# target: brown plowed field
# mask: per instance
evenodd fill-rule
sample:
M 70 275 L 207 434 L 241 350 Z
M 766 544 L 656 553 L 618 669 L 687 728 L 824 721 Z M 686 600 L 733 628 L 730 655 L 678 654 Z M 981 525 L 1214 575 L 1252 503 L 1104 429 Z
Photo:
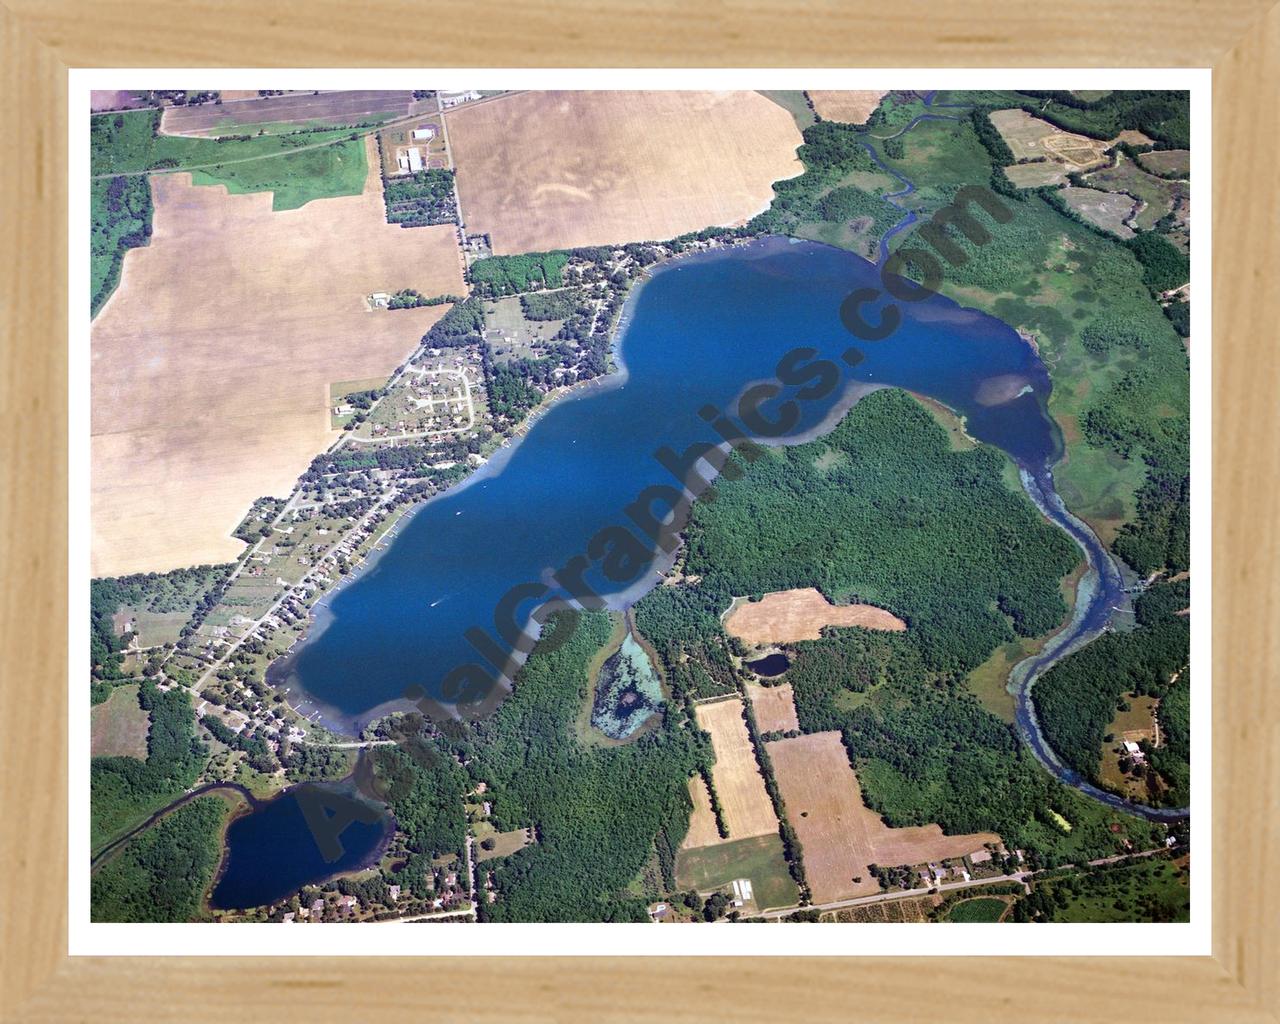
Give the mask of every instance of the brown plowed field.
M 798 175 L 803 169 L 794 152 L 802 139 L 789 112 L 755 92 L 528 92 L 449 111 L 446 125 L 457 171 L 458 189 L 468 232 L 490 234 L 495 254 L 510 254 L 569 247 L 665 239 L 704 227 L 742 223 L 770 205 L 773 181 Z
M 363 195 L 313 201 L 298 209 L 273 213 L 270 192 L 229 196 L 223 186 L 194 187 L 184 172 L 153 176 L 154 232 L 149 246 L 129 250 L 119 286 L 92 325 L 91 479 L 92 571 L 96 577 L 229 561 L 244 549 L 230 534 L 257 496 L 287 494 L 308 461 L 334 441 L 327 410 L 330 382 L 388 375 L 448 307 L 368 312 L 366 295 L 413 287 L 426 295 L 464 292 L 453 226 L 402 229 L 385 223 L 375 152 Z
M 774 686 L 764 686 L 747 682 L 746 689 L 751 701 L 760 733 L 783 732 L 799 729 L 791 683 L 784 683 Z
M 341 125 L 358 123 L 378 115 L 407 116 L 412 101 L 412 91 L 365 90 L 361 91 L 301 92 L 277 96 L 234 99 L 230 93 L 223 93 L 224 103 L 166 107 L 161 122 L 161 133 L 203 136 L 242 132 L 255 125 L 288 122 L 311 125 L 319 123 Z
M 758 602 L 739 602 L 725 619 L 724 626 L 727 632 L 752 645 L 761 645 L 819 639 L 824 626 L 854 626 L 887 631 L 901 631 L 906 629 L 906 623 L 886 610 L 866 604 L 833 605 L 815 588 L 806 588 L 767 594 Z
M 887 91 L 867 90 L 822 91 L 809 90 L 807 93 L 817 114 L 826 120 L 854 124 L 863 124 L 877 108 Z
M 769 742 L 765 745 L 784 803 L 787 818 L 799 838 L 806 875 L 815 904 L 875 894 L 880 888 L 868 865 L 894 866 L 962 856 L 1000 840 L 993 832 L 948 836 L 936 825 L 890 829 L 876 813 L 864 804 L 857 777 L 852 769 L 839 731 L 831 731 Z

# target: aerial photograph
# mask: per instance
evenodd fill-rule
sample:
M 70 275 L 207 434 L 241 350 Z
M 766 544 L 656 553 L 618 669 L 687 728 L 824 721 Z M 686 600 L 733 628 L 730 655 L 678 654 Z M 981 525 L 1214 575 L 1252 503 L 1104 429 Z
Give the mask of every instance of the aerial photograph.
M 555 91 L 417 89 L 92 91 L 89 121 L 89 605 L 72 622 L 88 648 L 88 702 L 88 751 L 73 750 L 88 775 L 89 921 L 187 923 L 1174 923 L 1191 921 L 1191 94 L 1164 90 Z

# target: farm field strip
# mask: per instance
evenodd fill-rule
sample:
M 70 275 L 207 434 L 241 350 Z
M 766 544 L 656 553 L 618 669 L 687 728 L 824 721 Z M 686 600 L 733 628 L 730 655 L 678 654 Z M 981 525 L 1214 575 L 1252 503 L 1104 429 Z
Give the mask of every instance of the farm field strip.
M 311 458 L 329 446 L 329 385 L 335 381 L 388 375 L 449 306 L 369 312 L 364 299 L 371 293 L 413 287 L 426 294 L 457 294 L 464 291 L 454 229 L 449 225 L 405 231 L 386 223 L 375 159 L 360 195 L 314 201 L 296 210 L 273 212 L 271 192 L 230 195 L 220 186 L 192 186 L 187 174 L 153 175 L 154 229 L 150 245 L 127 254 L 120 284 L 92 327 L 93 575 L 100 576 L 230 561 L 244 549 L 230 534 L 253 500 L 267 493 L 288 494 Z M 335 244 L 342 244 L 342 259 L 331 258 Z M 359 237 L 358 247 L 337 241 Z
M 803 170 L 794 153 L 802 138 L 790 114 L 766 97 L 753 93 L 652 92 L 549 92 L 509 94 L 494 102 L 477 101 L 447 112 L 446 133 L 458 171 L 458 191 L 469 231 L 489 234 L 497 255 L 670 237 L 711 225 L 743 223 L 771 203 L 773 181 L 798 175 Z
M 767 686 L 747 682 L 746 689 L 754 711 L 758 728 L 761 733 L 796 731 L 800 728 L 795 707 L 792 687 L 790 683 L 782 683 L 775 686 Z
M 966 855 L 1000 839 L 993 832 L 946 836 L 937 825 L 890 829 L 864 802 L 839 731 L 829 731 L 765 743 L 789 819 L 801 843 L 806 876 L 816 904 L 876 894 L 881 888 L 870 872 L 869 865 L 897 866 Z
M 854 626 L 889 631 L 906 630 L 906 623 L 885 609 L 865 604 L 833 605 L 815 588 L 767 593 L 758 603 L 739 598 L 724 619 L 725 631 L 752 645 L 761 645 L 819 639 L 824 626 Z
M 345 124 L 379 114 L 409 115 L 413 100 L 412 91 L 361 90 L 312 93 L 299 93 L 228 101 L 221 104 L 203 104 L 196 106 L 177 106 L 165 108 L 161 122 L 161 133 L 172 135 L 208 136 L 216 134 L 219 128 L 231 134 L 245 128 L 285 122 L 328 122 Z
M 744 718 L 741 697 L 721 702 L 696 706 L 695 713 L 699 727 L 711 735 L 716 761 L 712 769 L 712 778 L 731 840 L 774 833 L 778 831 L 778 822 L 762 776 Z

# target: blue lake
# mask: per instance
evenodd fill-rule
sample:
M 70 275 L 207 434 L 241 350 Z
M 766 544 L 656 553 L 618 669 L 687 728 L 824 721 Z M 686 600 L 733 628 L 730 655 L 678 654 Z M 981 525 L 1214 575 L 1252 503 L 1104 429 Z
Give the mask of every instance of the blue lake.
M 233 821 L 227 831 L 225 860 L 209 901 L 216 909 L 239 909 L 263 905 L 288 896 L 302 886 L 365 867 L 378 858 L 392 832 L 394 821 L 383 809 L 367 803 L 366 820 L 337 819 L 334 831 L 338 834 L 339 849 L 326 851 L 333 857 L 329 860 L 308 823 L 301 803 L 309 794 L 330 793 L 349 797 L 354 788 L 346 782 L 298 785 L 273 799 L 256 804 L 251 812 Z
M 825 398 L 798 402 L 801 417 L 782 442 L 802 440 L 833 425 L 851 398 L 847 384 L 900 386 L 933 397 L 965 416 L 968 433 L 1006 451 L 1043 481 L 1061 449 L 1057 429 L 1044 412 L 1051 383 L 1033 349 L 1009 325 L 938 295 L 915 303 L 897 303 L 903 322 L 885 341 L 861 342 L 840 322 L 841 303 L 853 288 L 880 288 L 879 268 L 851 253 L 814 243 L 768 239 L 670 261 L 633 293 L 625 311 L 619 354 L 626 370 L 579 391 L 542 414 L 522 442 L 504 449 L 464 484 L 421 506 L 367 570 L 323 600 L 309 640 L 272 668 L 272 683 L 290 688 L 293 705 L 302 692 L 330 724 L 351 728 L 398 702 L 407 687 L 417 684 L 434 697 L 449 670 L 480 659 L 463 634 L 477 625 L 493 635 L 498 600 L 516 583 L 550 581 L 552 572 L 588 550 L 588 540 L 603 527 L 632 524 L 623 510 L 648 486 L 675 482 L 653 453 L 664 445 L 682 453 L 690 444 L 721 441 L 699 411 L 709 404 L 731 413 L 745 386 L 774 378 L 778 361 L 793 348 L 809 348 L 840 365 L 842 385 Z M 667 563 L 652 557 L 635 576 L 618 584 L 593 567 L 584 579 L 615 608 L 632 602 L 653 586 Z M 768 417 L 798 390 L 793 387 L 760 408 Z M 528 599 L 516 609 L 515 621 L 526 624 L 536 604 Z M 866 356 L 851 368 L 840 357 L 853 345 Z M 874 324 L 884 301 L 862 309 Z

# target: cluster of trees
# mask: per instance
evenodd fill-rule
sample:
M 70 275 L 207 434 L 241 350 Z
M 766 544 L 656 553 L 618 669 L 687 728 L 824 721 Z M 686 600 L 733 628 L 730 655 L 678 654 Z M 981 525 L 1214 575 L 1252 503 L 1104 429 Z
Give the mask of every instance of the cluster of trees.
M 1159 233 L 1148 231 L 1139 233 L 1124 243 L 1142 265 L 1144 280 L 1154 294 L 1177 288 L 1189 282 L 1190 258 Z
M 322 744 L 310 743 L 285 744 L 281 746 L 280 761 L 290 779 L 297 782 L 330 780 L 342 778 L 351 772 L 353 758 L 349 751 Z
M 699 731 L 683 727 L 683 716 L 666 715 L 662 728 L 622 747 L 587 749 L 574 739 L 574 721 L 588 697 L 587 665 L 608 639 L 613 628 L 607 614 L 594 612 L 572 619 L 554 617 L 517 678 L 514 692 L 491 716 L 439 738 L 453 748 L 473 779 L 487 784 L 496 823 L 506 828 L 534 825 L 538 841 L 499 862 L 493 870 L 498 902 L 479 905 L 483 918 L 504 921 L 646 921 L 645 900 L 627 888 L 657 847 L 664 877 L 669 880 L 691 810 L 686 780 L 710 758 L 709 746 Z M 573 631 L 559 646 L 547 641 L 563 628 Z
M 424 345 L 434 348 L 462 347 L 482 344 L 485 319 L 483 303 L 477 298 L 470 297 L 451 307 L 440 320 L 435 323 L 421 340 Z
M 132 840 L 91 876 L 91 920 L 111 922 L 187 922 L 202 918 L 202 896 L 211 881 L 221 854 L 221 835 L 226 806 L 216 797 L 202 797 L 176 810 Z
M 569 259 L 569 251 L 551 251 L 509 256 L 497 256 L 476 260 L 469 268 L 468 275 L 477 296 L 495 297 L 526 292 L 538 288 L 559 288 L 563 286 L 562 272 Z
M 1032 892 L 1018 899 L 1012 907 L 1009 920 L 1016 923 L 1065 921 L 1076 922 L 1177 922 L 1189 920 L 1190 890 L 1179 869 L 1166 858 L 1148 858 L 1092 867 L 1083 873 L 1075 871 L 1035 882 Z
M 549 390 L 551 383 L 550 373 L 559 365 L 558 360 L 548 358 L 536 359 L 517 358 L 504 363 L 494 361 L 486 345 L 484 352 L 483 366 L 489 407 L 494 416 L 506 416 L 514 423 L 521 422 L 530 410 L 541 402 L 544 391 L 535 386 L 535 381 Z
M 886 231 L 903 216 L 902 212 L 886 200 L 853 186 L 840 186 L 826 193 L 818 202 L 816 208 L 820 220 L 840 223 L 862 218 L 869 219 L 877 236 Z
M 388 305 L 389 309 L 413 308 L 434 306 L 449 303 L 458 303 L 463 301 L 462 297 L 447 294 L 428 297 L 424 296 L 415 289 L 403 289 L 391 296 Z
M 96 848 L 116 834 L 131 827 L 194 783 L 207 759 L 208 749 L 194 734 L 195 719 L 188 692 L 180 687 L 161 692 L 151 681 L 143 679 L 139 689 L 139 705 L 151 715 L 145 762 L 129 756 L 94 757 L 91 762 L 91 845 Z
M 522 295 L 520 301 L 525 318 L 534 321 L 566 320 L 575 314 L 582 305 L 582 293 L 580 289 L 571 288 L 562 290 L 547 292 L 534 292 Z
M 1087 351 L 1096 357 L 1108 356 L 1115 348 L 1122 347 L 1144 352 L 1152 342 L 1161 343 L 1165 340 L 1162 332 L 1151 332 L 1145 329 L 1146 325 L 1131 318 L 1122 318 L 1109 314 L 1092 321 L 1080 332 L 1080 340 Z
M 270 534 L 271 528 L 269 524 L 280 513 L 286 501 L 269 495 L 255 500 L 249 512 L 233 532 L 233 536 L 250 544 Z
M 806 169 L 800 176 L 775 182 L 771 206 L 735 232 L 740 235 L 791 234 L 802 224 L 823 221 L 842 221 L 858 216 L 871 216 L 878 232 L 901 218 L 901 213 L 885 200 L 848 185 L 839 184 L 854 171 L 875 172 L 879 170 L 868 149 L 865 137 L 866 127 L 821 120 L 803 131 L 804 142 L 796 152 Z M 824 206 L 823 199 L 834 190 L 840 193 Z
M 1189 94 L 1185 91 L 1151 90 L 1115 90 L 1098 99 L 1086 100 L 1069 91 L 1053 90 L 1045 91 L 1023 90 L 1024 95 L 1035 98 L 1021 105 L 1023 109 L 1064 130 L 1100 139 L 1112 139 L 1125 129 L 1139 130 L 1166 148 L 1185 149 L 1190 146 L 1190 121 Z
M 125 254 L 130 248 L 148 245 L 151 236 L 153 207 L 148 179 L 144 176 L 106 178 L 91 180 L 91 229 L 90 234 L 91 272 L 91 315 L 95 315 L 117 286 Z
M 184 635 L 198 626 L 205 616 L 220 600 L 232 567 L 228 565 L 202 565 L 161 574 L 152 572 L 121 577 L 93 579 L 90 588 L 90 646 L 91 680 L 95 685 L 126 678 L 121 669 L 122 654 L 132 638 L 132 632 L 117 635 L 113 618 L 124 605 L 157 613 L 191 611 L 192 618 L 184 629 Z M 97 703 L 109 697 L 109 687 L 94 685 L 92 702 Z
M 1108 726 L 1129 692 L 1163 699 L 1179 690 L 1173 705 L 1177 746 L 1160 757 L 1163 764 L 1178 764 L 1163 801 L 1177 807 L 1186 804 L 1188 776 L 1185 707 L 1187 684 L 1181 674 L 1189 662 L 1190 635 L 1188 618 L 1176 612 L 1188 606 L 1190 583 L 1185 580 L 1156 584 L 1135 603 L 1137 626 L 1131 633 L 1110 632 L 1054 666 L 1035 682 L 1032 693 L 1038 719 L 1045 736 L 1065 763 L 1096 782 Z
M 395 816 L 398 829 L 403 832 L 409 857 L 393 871 L 393 877 L 420 890 L 423 877 L 430 872 L 431 860 L 442 855 L 461 855 L 464 846 L 466 822 L 463 811 L 464 777 L 462 769 L 451 754 L 422 734 L 405 729 L 397 735 L 398 744 L 373 748 L 373 761 L 377 788 Z
M 454 189 L 454 172 L 447 169 L 431 168 L 408 175 L 384 179 L 384 200 L 387 222 L 406 228 L 457 222 L 457 207 Z
M 262 730 L 246 728 L 238 732 L 225 725 L 216 715 L 205 715 L 201 720 L 204 726 L 216 740 L 233 749 L 245 752 L 247 765 L 254 770 L 266 774 L 274 773 L 280 766 L 275 754 Z
M 1189 337 L 1191 318 L 1189 301 L 1174 301 L 1163 307 L 1165 314 L 1179 335 L 1184 338 Z
M 705 580 L 696 587 L 656 587 L 633 607 L 637 627 L 656 651 L 674 695 L 678 701 L 722 695 L 734 691 L 737 684 L 730 656 L 730 641 L 722 629 L 718 612 L 729 605 L 732 595 L 719 583 Z

